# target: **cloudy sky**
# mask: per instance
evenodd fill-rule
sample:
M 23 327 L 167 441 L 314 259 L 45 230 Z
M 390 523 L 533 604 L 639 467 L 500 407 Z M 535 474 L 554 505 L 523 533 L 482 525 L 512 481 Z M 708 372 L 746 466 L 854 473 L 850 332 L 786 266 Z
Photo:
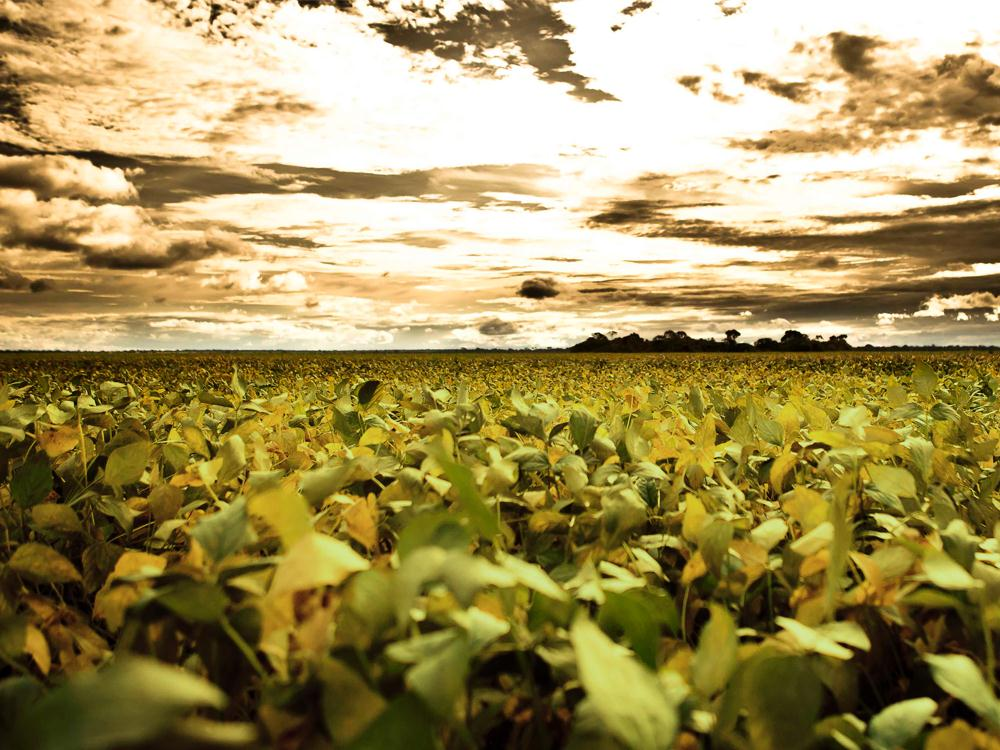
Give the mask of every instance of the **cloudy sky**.
M 653 335 L 669 328 L 711 337 L 735 326 L 748 341 L 794 328 L 813 335 L 848 334 L 852 343 L 1000 343 L 1000 23 L 979 0 L 872 0 L 820 3 L 795 0 L 153 0 L 0 0 L 0 348 L 380 348 L 561 346 L 607 329 Z

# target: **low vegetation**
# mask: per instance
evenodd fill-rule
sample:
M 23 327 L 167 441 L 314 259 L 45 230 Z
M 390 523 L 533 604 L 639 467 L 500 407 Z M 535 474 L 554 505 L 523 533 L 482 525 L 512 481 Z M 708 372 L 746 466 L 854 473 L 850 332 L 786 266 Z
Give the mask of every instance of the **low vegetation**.
M 452 356 L 212 355 L 0 356 L 0 663 L 0 736 L 5 747 L 44 750 L 126 747 L 213 748 L 722 748 L 997 748 L 1000 725 L 996 649 L 1000 626 L 999 361 L 988 354 L 908 355 L 847 353 L 790 355 L 464 355 Z

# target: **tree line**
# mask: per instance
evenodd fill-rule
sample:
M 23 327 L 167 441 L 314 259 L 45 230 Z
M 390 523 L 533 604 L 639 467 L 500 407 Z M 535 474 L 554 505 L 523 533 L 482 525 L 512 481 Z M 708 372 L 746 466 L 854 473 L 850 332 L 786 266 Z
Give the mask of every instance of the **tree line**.
M 732 352 L 755 351 L 845 351 L 853 348 L 847 341 L 847 334 L 834 335 L 827 338 L 821 336 L 811 337 L 797 330 L 786 330 L 780 340 L 765 337 L 756 340 L 753 344 L 738 341 L 742 334 L 736 329 L 727 330 L 723 339 L 691 337 L 685 331 L 667 330 L 647 340 L 636 333 L 619 337 L 615 331 L 605 333 L 595 332 L 587 339 L 569 347 L 569 351 L 584 352 Z

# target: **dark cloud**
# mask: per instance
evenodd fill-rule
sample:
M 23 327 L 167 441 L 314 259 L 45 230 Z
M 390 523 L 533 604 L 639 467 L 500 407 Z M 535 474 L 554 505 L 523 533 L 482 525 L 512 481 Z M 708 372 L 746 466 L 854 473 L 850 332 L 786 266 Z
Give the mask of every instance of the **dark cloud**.
M 840 261 L 836 256 L 832 255 L 822 256 L 816 263 L 816 266 L 820 268 L 834 269 L 840 267 Z
M 679 77 L 675 80 L 678 84 L 695 94 L 699 93 L 702 81 L 702 77 L 697 75 L 688 75 Z
M 621 12 L 624 15 L 631 16 L 639 14 L 652 7 L 652 0 L 635 0 L 630 5 L 622 9 Z
M 267 90 L 249 92 L 243 95 L 239 101 L 232 106 L 210 133 L 205 136 L 205 141 L 218 143 L 233 139 L 239 139 L 247 122 L 264 123 L 279 125 L 291 118 L 298 120 L 306 116 L 318 114 L 320 110 L 312 103 L 278 91 Z
M 39 279 L 31 280 L 19 272 L 7 265 L 0 263 L 0 290 L 15 291 L 29 291 L 33 293 L 38 293 L 51 290 L 55 288 L 53 280 L 47 279 Z
M 478 326 L 478 331 L 484 335 L 493 336 L 504 336 L 516 333 L 518 329 L 512 322 L 502 320 L 497 318 L 493 318 L 484 322 Z
M 751 310 L 755 320 L 785 319 L 797 322 L 873 318 L 884 312 L 911 315 L 924 307 L 927 300 L 935 295 L 943 297 L 988 294 L 1000 294 L 1000 274 L 980 277 L 915 279 L 879 284 L 863 288 L 856 285 L 819 291 L 803 291 L 792 286 L 777 284 L 750 284 L 743 288 L 727 290 L 701 284 L 681 285 L 667 290 L 647 288 L 635 285 L 609 285 L 576 289 L 591 298 L 590 304 L 631 306 L 638 305 L 651 308 L 710 310 L 719 315 L 736 316 L 745 310 Z
M 727 17 L 740 13 L 745 8 L 746 0 L 717 0 L 716 5 L 722 14 Z
M 0 122 L 9 122 L 22 129 L 28 128 L 27 106 L 27 102 L 22 92 L 19 80 L 4 60 L 0 58 Z
M 966 195 L 983 187 L 1000 184 L 1000 177 L 994 176 L 972 175 L 946 182 L 928 181 L 906 181 L 899 184 L 893 193 L 904 195 L 924 196 L 935 198 L 952 198 Z
M 416 52 L 429 52 L 442 59 L 457 61 L 471 71 L 482 74 L 491 74 L 497 71 L 497 64 L 485 53 L 505 47 L 517 50 L 504 58 L 504 69 L 524 63 L 533 68 L 539 78 L 547 82 L 569 84 L 571 95 L 588 102 L 615 101 L 615 97 L 606 92 L 590 87 L 588 78 L 574 71 L 572 67 L 572 49 L 565 37 L 573 30 L 554 6 L 540 0 L 507 0 L 505 9 L 497 9 L 476 4 L 465 6 L 452 18 L 437 15 L 433 10 L 418 25 L 406 19 L 372 24 L 388 43 Z
M 248 247 L 239 237 L 216 229 L 210 229 L 194 237 L 177 237 L 174 231 L 156 223 L 142 206 L 130 203 L 100 201 L 128 200 L 135 196 L 135 190 L 128 177 L 133 174 L 118 167 L 104 167 L 79 157 L 56 154 L 19 154 L 0 157 L 0 246 L 79 253 L 84 264 L 93 267 L 123 269 L 148 269 L 167 268 L 213 255 L 244 253 Z M 42 282 L 35 291 L 43 291 L 48 287 Z
M 972 144 L 995 145 L 1000 124 L 1000 66 L 974 53 L 948 55 L 929 62 L 915 62 L 901 49 L 888 49 L 875 69 L 869 52 L 883 43 L 873 39 L 835 33 L 831 38 L 838 67 L 827 80 L 844 85 L 845 95 L 838 108 L 820 110 L 812 128 L 775 130 L 755 138 L 736 139 L 730 142 L 734 147 L 771 153 L 798 153 L 856 151 L 911 139 L 921 130 L 938 129 L 947 137 L 964 140 Z
M 783 82 L 765 73 L 750 71 L 741 71 L 740 74 L 744 82 L 748 85 L 762 89 L 780 97 L 796 102 L 802 102 L 809 98 L 813 92 L 810 85 L 804 82 Z
M 246 95 L 230 109 L 222 119 L 227 122 L 241 122 L 250 118 L 277 115 L 281 116 L 314 114 L 320 111 L 312 103 L 296 98 L 278 91 L 266 91 Z
M 199 260 L 219 254 L 232 255 L 245 254 L 247 249 L 245 243 L 235 235 L 217 230 L 211 230 L 195 238 L 179 240 L 167 243 L 165 248 L 150 245 L 146 243 L 138 243 L 110 248 L 82 248 L 84 262 L 91 267 L 126 270 L 165 269 L 187 262 Z
M 533 278 L 525 280 L 517 291 L 517 295 L 523 297 L 531 299 L 543 299 L 558 296 L 560 292 L 556 284 L 552 279 L 546 278 Z
M 30 280 L 12 268 L 6 265 L 0 264 L 0 290 L 19 291 L 29 288 L 30 284 Z
M 813 217 L 821 226 L 816 229 L 776 228 L 771 231 L 706 219 L 677 217 L 678 207 L 664 202 L 627 200 L 614 202 L 607 210 L 591 217 L 590 226 L 611 226 L 638 236 L 689 239 L 716 245 L 749 247 L 806 253 L 849 253 L 875 258 L 895 257 L 908 258 L 938 269 L 949 263 L 995 262 L 1000 244 L 1000 200 L 979 200 L 956 204 L 920 207 L 893 214 L 872 213 Z M 841 225 L 862 223 L 876 226 L 857 231 L 842 231 Z
M 852 76 L 860 78 L 869 78 L 874 74 L 872 51 L 882 45 L 881 40 L 871 37 L 855 35 L 840 31 L 829 34 L 829 38 L 832 44 L 831 55 L 842 70 Z
M 720 102 L 730 104 L 738 103 L 741 98 L 739 95 L 732 95 L 725 91 L 721 83 L 717 81 L 712 84 L 711 94 L 714 99 Z
M 747 150 L 775 153 L 814 153 L 848 151 L 855 151 L 872 145 L 868 133 L 821 128 L 813 131 L 785 130 L 770 131 L 766 136 L 760 138 L 736 139 L 728 141 L 731 146 Z
M 419 197 L 423 200 L 460 201 L 478 206 L 505 207 L 536 210 L 546 207 L 530 202 L 500 201 L 492 193 L 547 197 L 551 194 L 541 183 L 559 173 L 550 167 L 528 164 L 498 165 L 475 165 L 394 173 L 347 172 L 334 169 L 301 167 L 274 163 L 251 165 L 237 171 L 207 161 L 176 158 L 140 157 L 130 159 L 103 154 L 89 153 L 85 155 L 96 164 L 133 170 L 130 179 L 137 189 L 143 206 L 156 207 L 209 195 L 260 193 L 264 194 L 305 193 L 331 198 L 359 199 Z

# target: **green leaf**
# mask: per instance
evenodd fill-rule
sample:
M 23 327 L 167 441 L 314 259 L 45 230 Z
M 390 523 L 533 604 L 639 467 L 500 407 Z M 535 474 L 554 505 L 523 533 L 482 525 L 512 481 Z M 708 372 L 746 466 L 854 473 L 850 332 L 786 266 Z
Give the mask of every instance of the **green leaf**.
M 450 637 L 436 642 L 437 648 L 433 651 L 425 654 L 418 663 L 407 671 L 405 679 L 408 688 L 418 695 L 435 714 L 443 718 L 451 718 L 457 715 L 466 690 L 466 683 L 472 651 L 466 635 L 458 630 L 442 631 Z M 391 646 L 386 653 L 392 658 Z
M 778 616 L 774 621 L 779 627 L 783 628 L 792 641 L 804 650 L 843 660 L 850 660 L 853 656 L 853 652 L 839 644 L 844 643 L 866 651 L 870 649 L 871 644 L 866 634 L 856 623 L 850 622 L 833 623 L 813 628 L 788 617 Z
M 926 362 L 918 362 L 915 367 L 912 376 L 912 380 L 914 388 L 918 394 L 926 398 L 931 398 L 937 386 L 938 382 L 937 376 Z
M 875 746 L 881 750 L 893 750 L 904 745 L 917 736 L 937 710 L 937 704 L 934 700 L 925 697 L 901 701 L 885 708 L 870 720 L 867 733 Z
M 930 667 L 933 679 L 941 689 L 964 703 L 995 728 L 1000 730 L 1000 702 L 987 684 L 980 669 L 972 659 L 964 655 L 940 655 L 928 654 L 923 657 Z
M 717 604 L 711 604 L 711 615 L 699 638 L 698 648 L 694 656 L 691 668 L 694 685 L 704 696 L 711 697 L 722 690 L 737 667 L 738 640 L 734 621 L 725 608 Z
M 8 561 L 7 567 L 33 581 L 43 583 L 58 583 L 81 582 L 81 576 L 75 566 L 64 556 L 52 548 L 42 544 L 30 542 L 20 545 Z
M 372 400 L 382 382 L 374 379 L 365 381 L 358 389 L 357 396 L 359 404 L 366 407 Z
M 386 710 L 382 712 L 354 742 L 348 746 L 350 750 L 439 750 L 441 746 L 434 724 L 427 711 L 416 696 L 406 694 L 392 701 Z
M 53 479 L 51 469 L 47 461 L 40 455 L 17 468 L 13 473 L 10 480 L 10 490 L 12 500 L 21 507 L 26 508 L 41 502 L 53 490 Z
M 145 470 L 150 457 L 151 447 L 147 441 L 137 441 L 117 448 L 111 453 L 105 466 L 104 479 L 105 484 L 114 487 L 122 487 L 136 483 L 140 480 Z
M 966 590 L 980 587 L 984 584 L 972 576 L 958 563 L 942 550 L 930 549 L 925 552 L 922 561 L 925 575 L 935 585 L 946 590 Z
M 513 555 L 509 555 L 499 551 L 496 558 L 499 565 L 514 574 L 519 584 L 558 601 L 569 601 L 569 593 L 553 580 L 540 566 L 529 563 Z
M 641 661 L 651 668 L 655 669 L 663 628 L 668 628 L 675 633 L 679 628 L 679 619 L 672 599 L 667 596 L 653 594 L 650 590 L 633 590 L 620 593 L 608 592 L 599 613 L 598 622 L 602 629 L 612 635 L 623 633 Z
M 671 747 L 679 725 L 678 708 L 655 673 L 643 666 L 626 650 L 614 643 L 591 621 L 582 616 L 574 621 L 570 631 L 570 639 L 576 656 L 580 680 L 595 711 L 605 725 L 606 729 L 627 747 L 636 750 Z
M 185 580 L 175 585 L 165 588 L 158 592 L 156 600 L 159 604 L 188 622 L 199 623 L 212 623 L 218 621 L 224 614 L 229 601 L 224 592 L 217 586 L 204 582 Z
M 591 444 L 596 433 L 597 426 L 597 420 L 588 412 L 581 409 L 577 409 L 572 412 L 569 418 L 569 423 L 570 433 L 576 446 L 581 452 L 586 450 Z
M 773 655 L 766 652 L 749 664 L 743 685 L 743 703 L 748 713 L 748 727 L 752 745 L 757 750 L 798 750 L 809 745 L 813 737 L 813 725 L 819 713 L 823 698 L 822 683 L 810 667 L 806 658 L 799 656 Z
M 167 666 L 147 657 L 122 657 L 105 670 L 80 673 L 49 693 L 20 717 L 15 729 L 14 747 L 30 747 L 36 750 L 93 750 L 146 743 L 164 735 L 177 721 L 196 708 L 203 706 L 220 709 L 227 703 L 225 694 L 209 682 L 177 667 Z
M 223 444 L 219 452 L 222 459 L 222 465 L 218 472 L 217 481 L 226 482 L 238 476 L 246 465 L 245 445 L 243 439 L 238 435 L 233 435 Z
M 240 497 L 222 510 L 203 518 L 189 533 L 202 547 L 212 560 L 218 562 L 256 540 L 256 535 L 250 525 L 246 509 L 246 498 Z
M 356 672 L 340 661 L 329 659 L 319 666 L 318 674 L 322 685 L 321 694 L 321 706 L 323 721 L 328 733 L 337 746 L 346 745 L 361 735 L 386 710 L 386 701 Z
M 443 470 L 446 478 L 452 485 L 456 493 L 459 505 L 482 536 L 487 539 L 491 540 L 501 532 L 500 522 L 497 518 L 496 513 L 485 504 L 480 494 L 473 475 L 469 468 L 452 460 L 439 446 L 437 451 L 433 455 Z

